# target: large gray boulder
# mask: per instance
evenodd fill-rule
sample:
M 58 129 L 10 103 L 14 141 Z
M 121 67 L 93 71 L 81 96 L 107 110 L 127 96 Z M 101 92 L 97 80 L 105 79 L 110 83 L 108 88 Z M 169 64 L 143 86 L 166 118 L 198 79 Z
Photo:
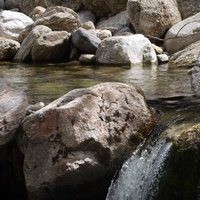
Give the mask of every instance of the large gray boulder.
M 51 31 L 53 32 L 48 32 L 43 34 L 37 39 L 35 41 L 32 47 L 31 53 L 31 57 L 33 61 L 42 61 L 46 62 L 55 61 L 60 61 L 64 59 L 67 59 L 69 52 L 68 52 L 70 47 L 69 40 L 71 34 L 65 31 Z
M 200 40 L 200 13 L 197 13 L 197 14 L 186 19 L 176 24 L 172 27 L 170 28 L 165 37 L 164 42 L 164 46 L 167 52 L 168 51 L 170 53 L 174 53 L 181 50 L 182 49 L 194 42 Z
M 4 79 L 0 78 L 0 148 L 1 148 L 8 143 L 13 140 L 16 136 L 16 132 L 22 120 L 25 116 L 25 111 L 28 105 L 28 101 L 26 96 L 24 92 L 12 86 L 11 83 Z
M 101 40 L 96 36 L 89 31 L 83 28 L 79 28 L 72 32 L 72 42 L 76 48 L 77 48 L 85 53 L 88 53 L 95 54 L 99 44 L 100 44 Z
M 24 40 L 21 45 L 19 50 L 13 59 L 19 62 L 31 61 L 31 52 L 33 45 L 36 42 L 34 41 L 43 35 L 43 34 L 51 32 L 51 29 L 45 26 L 42 25 L 36 26 L 28 35 Z
M 14 40 L 9 39 L 0 37 L 0 61 L 5 61 L 12 60 L 19 49 L 20 47 L 20 43 Z
M 182 0 L 176 0 L 178 5 L 178 8 L 181 14 L 182 19 L 185 19 L 198 13 L 199 11 L 200 13 L 200 7 L 199 0 L 186 0 L 188 1 Z
M 39 18 L 35 21 L 35 25 L 44 25 L 56 31 L 64 31 L 71 32 L 79 27 L 80 27 L 80 23 L 78 14 L 71 9 L 66 7 L 58 6 L 54 6 L 56 7 L 51 7 L 47 8 L 40 18 Z
M 27 26 L 31 24 L 33 24 L 33 20 L 29 17 L 22 13 L 13 11 L 5 10 L 1 12 L 0 13 L 0 36 L 3 37 L 10 39 L 12 39 L 17 41 L 20 39 L 18 38 L 21 31 Z
M 176 1 L 172 0 L 153 0 L 155 1 L 149 0 L 128 0 L 127 7 L 128 14 L 131 22 L 137 33 L 140 33 L 145 35 L 146 36 L 163 37 L 166 31 L 179 21 L 181 21 L 181 17 L 179 12 L 178 9 Z
M 97 63 L 103 64 L 116 65 L 129 65 L 144 64 L 148 64 L 157 63 L 157 59 L 156 54 L 153 48 L 149 39 L 140 34 L 134 34 L 136 35 L 122 36 L 116 36 L 109 38 L 104 39 L 99 45 L 96 54 Z
M 20 148 L 24 154 L 24 172 L 27 191 L 29 199 L 95 199 L 94 195 L 98 195 L 109 186 L 111 176 L 115 173 L 116 167 L 119 167 L 122 162 L 129 157 L 137 146 L 151 131 L 155 124 L 153 112 L 147 107 L 143 93 L 140 89 L 132 85 L 120 83 L 106 83 L 83 89 L 77 89 L 72 91 L 25 118 L 22 124 L 24 132 Z

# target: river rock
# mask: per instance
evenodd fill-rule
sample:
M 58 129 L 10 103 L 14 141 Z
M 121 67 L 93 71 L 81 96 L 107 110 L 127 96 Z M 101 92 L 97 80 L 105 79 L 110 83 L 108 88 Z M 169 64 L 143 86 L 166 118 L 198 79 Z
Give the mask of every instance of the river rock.
M 97 23 L 96 28 L 99 29 L 112 30 L 110 31 L 114 30 L 113 34 L 114 34 L 121 29 L 125 27 L 126 27 L 129 22 L 129 19 L 127 11 L 123 11 L 119 13 L 114 16 L 111 17 L 105 20 L 101 20 L 101 21 Z
M 196 62 L 198 55 L 200 51 L 200 40 L 188 46 L 183 49 L 182 50 L 175 53 L 170 57 L 169 64 L 170 67 L 185 68 L 190 68 L 194 66 Z
M 138 33 L 144 34 L 146 36 L 164 37 L 165 32 L 175 24 L 182 20 L 179 12 L 178 10 L 177 3 L 173 0 L 167 0 L 169 1 L 161 0 L 128 0 L 127 7 L 127 9 L 130 20 L 136 31 Z
M 60 61 L 68 58 L 70 45 L 69 42 L 69 38 L 72 35 L 65 31 L 53 31 L 51 32 L 47 32 L 43 34 L 37 39 L 35 41 L 32 47 L 31 54 L 32 60 L 35 61 L 42 61 L 47 62 L 54 61 Z
M 151 110 L 147 107 L 143 93 L 137 86 L 120 83 L 104 83 L 85 89 L 77 89 L 72 91 L 25 118 L 22 124 L 24 132 L 20 148 L 24 154 L 24 170 L 26 186 L 29 199 L 98 199 L 93 196 L 99 197 L 102 190 L 106 189 L 110 183 L 110 174 L 114 174 L 116 169 L 133 151 L 137 146 L 151 131 L 154 125 L 154 115 Z
M 12 39 L 18 41 L 19 33 L 27 26 L 33 23 L 33 20 L 29 17 L 22 13 L 13 11 L 5 10 L 1 12 L 0 13 L 0 36 L 3 37 L 10 39 Z
M 122 36 L 135 34 L 135 31 L 131 30 L 129 27 L 125 27 L 121 29 L 114 34 L 114 36 Z
M 40 6 L 36 6 L 38 7 L 35 7 L 33 11 L 31 12 L 29 16 L 31 17 L 33 21 L 35 21 L 40 18 L 45 11 L 46 11 L 46 9 Z
M 93 54 L 95 54 L 99 44 L 101 41 L 100 39 L 93 34 L 87 30 L 82 28 L 79 28 L 72 32 L 72 42 L 76 48 L 77 48 L 82 51 L 86 53 Z
M 64 0 L 66 1 L 60 0 L 39 0 L 41 1 L 35 0 L 19 0 L 19 4 L 20 10 L 24 13 L 28 15 L 33 11 L 35 7 L 40 6 L 47 8 L 57 6 L 64 6 L 72 9 L 76 11 L 80 9 L 82 5 L 82 1 L 80 0 Z
M 28 35 L 24 40 L 21 45 L 19 50 L 13 59 L 19 62 L 31 61 L 31 52 L 33 45 L 35 42 L 35 40 L 42 36 L 42 35 L 46 33 L 51 32 L 51 29 L 45 26 L 42 25 L 36 26 Z
M 96 17 L 91 11 L 87 10 L 82 10 L 76 13 L 79 15 L 80 22 L 81 24 L 86 22 L 91 21 L 95 24 L 96 22 Z
M 71 32 L 79 27 L 80 27 L 80 23 L 78 14 L 71 9 L 66 7 L 58 6 L 54 6 L 56 7 L 51 7 L 47 8 L 45 12 L 42 14 L 40 18 L 39 18 L 35 21 L 35 25 L 43 25 L 47 26 L 53 30 L 58 31 L 64 31 Z
M 185 19 L 198 13 L 199 11 L 200 13 L 200 5 L 198 0 L 186 0 L 188 1 L 180 0 L 176 0 L 178 4 L 178 8 L 181 14 L 182 19 Z
M 97 61 L 98 63 L 103 64 L 123 65 L 127 65 L 146 64 L 156 63 L 157 59 L 156 54 L 153 48 L 149 39 L 140 34 L 134 34 L 136 35 L 124 36 L 116 36 L 109 38 L 105 39 L 100 43 L 96 53 Z
M 112 34 L 110 30 L 95 29 L 90 29 L 89 31 L 96 36 L 101 40 L 106 39 L 104 38 L 112 37 Z
M 89 10 L 95 14 L 98 18 L 105 17 L 112 13 L 112 14 L 116 14 L 126 9 L 126 6 L 127 0 L 82 0 L 82 2 L 86 9 Z
M 95 63 L 96 56 L 93 54 L 81 54 L 80 58 L 79 56 L 79 61 L 82 63 L 88 64 L 92 64 Z
M 200 40 L 200 13 L 197 13 L 197 14 L 186 19 L 176 24 L 172 27 L 170 28 L 165 37 L 164 42 L 164 46 L 167 52 L 168 51 L 170 53 L 174 53 L 180 50 L 194 42 Z
M 0 78 L 0 148 L 1 148 L 8 143 L 13 140 L 16 136 L 16 132 L 22 120 L 25 116 L 26 108 L 28 105 L 28 101 L 26 96 L 24 92 L 19 89 L 18 89 L 11 85 L 7 80 Z
M 8 60 L 6 61 L 12 60 L 19 49 L 20 47 L 20 43 L 14 40 L 9 39 L 0 37 L 0 61 L 4 61 Z
M 95 26 L 93 22 L 92 21 L 88 21 L 86 22 L 81 24 L 81 27 L 87 30 L 93 29 L 94 31 L 95 27 Z

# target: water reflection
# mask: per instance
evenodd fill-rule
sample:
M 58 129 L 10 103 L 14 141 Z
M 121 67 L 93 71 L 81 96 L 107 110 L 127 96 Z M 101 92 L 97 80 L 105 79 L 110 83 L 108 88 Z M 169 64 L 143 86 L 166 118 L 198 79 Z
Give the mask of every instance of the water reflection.
M 147 99 L 152 99 L 160 97 L 181 96 L 190 96 L 191 94 L 189 76 L 187 73 L 187 69 L 169 70 L 167 65 L 155 66 L 148 66 L 144 67 L 140 66 L 136 66 L 129 68 L 125 67 L 107 66 L 67 66 L 63 63 L 59 64 L 34 64 L 0 63 L 0 77 L 5 78 L 19 87 L 26 91 L 30 103 L 41 101 L 48 103 L 61 96 L 71 90 L 77 88 L 88 87 L 99 83 L 111 81 L 111 82 L 115 81 L 135 84 L 141 87 L 145 93 Z

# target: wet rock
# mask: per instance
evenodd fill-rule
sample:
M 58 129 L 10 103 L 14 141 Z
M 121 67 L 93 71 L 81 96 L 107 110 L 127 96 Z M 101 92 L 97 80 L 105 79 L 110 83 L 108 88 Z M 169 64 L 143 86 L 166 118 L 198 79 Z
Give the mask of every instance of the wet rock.
M 194 66 L 196 62 L 198 55 L 200 51 L 200 41 L 196 41 L 198 42 L 193 43 L 190 45 L 186 47 L 180 51 L 177 52 L 172 55 L 169 60 L 169 65 L 170 67 L 183 68 L 190 68 Z
M 19 51 L 17 53 L 13 59 L 19 62 L 23 62 L 32 60 L 31 59 L 31 52 L 33 45 L 36 42 L 34 41 L 43 35 L 43 34 L 51 32 L 51 29 L 45 26 L 39 25 L 41 26 L 36 26 L 28 35 L 24 40 L 20 47 Z
M 137 33 L 140 33 L 145 35 L 146 36 L 164 37 L 165 32 L 175 24 L 180 21 L 181 21 L 181 17 L 179 12 L 178 10 L 177 3 L 173 0 L 166 1 L 162 0 L 156 0 L 152 1 L 148 0 L 129 0 L 127 4 L 127 9 L 130 20 Z
M 4 38 L 0 37 L 0 61 L 7 61 L 12 60 L 19 49 L 20 47 L 20 43 L 14 40 Z
M 61 61 L 65 59 L 68 60 L 69 51 L 70 45 L 69 38 L 72 35 L 65 31 L 51 31 L 53 32 L 49 32 L 43 33 L 38 39 L 37 38 L 33 44 L 31 51 L 31 57 L 33 61 L 42 61 L 47 62 L 54 61 Z
M 137 35 L 123 36 L 117 36 L 105 39 L 101 42 L 96 53 L 97 61 L 98 63 L 103 64 L 127 65 L 128 65 L 143 64 L 141 63 L 147 64 L 156 63 L 157 59 L 156 54 L 152 46 L 150 41 L 147 38 L 140 34 L 135 34 Z
M 10 39 L 12 39 L 18 41 L 20 32 L 27 26 L 33 23 L 32 19 L 25 15 L 25 14 L 18 12 L 5 10 L 1 12 L 0 13 L 0 36 L 3 37 Z
M 165 63 L 169 61 L 169 59 L 168 55 L 164 54 L 159 54 L 158 56 L 157 54 L 158 62 L 161 63 Z
M 167 52 L 168 51 L 170 53 L 174 53 L 180 50 L 194 42 L 200 40 L 200 13 L 197 14 L 186 19 L 176 24 L 172 27 L 170 28 L 165 37 L 164 42 L 164 46 Z
M 95 195 L 99 196 L 103 189 L 107 190 L 111 176 L 115 173 L 116 167 L 120 165 L 133 151 L 137 146 L 151 131 L 154 125 L 154 115 L 151 110 L 147 107 L 143 93 L 140 89 L 134 86 L 120 83 L 105 83 L 84 89 L 77 89 L 72 91 L 25 118 L 22 124 L 24 132 L 20 148 L 24 154 L 24 172 L 29 199 L 61 199 L 61 197 L 67 199 L 94 199 Z
M 25 112 L 27 105 L 28 107 L 28 101 L 26 96 L 25 93 L 18 89 L 12 86 L 9 82 L 4 79 L 1 78 L 0 81 L 0 148 L 1 148 L 8 143 L 13 140 L 16 136 L 16 132 L 19 127 L 20 124 L 25 115 L 26 110 Z
M 44 25 L 50 28 L 55 31 L 66 31 L 70 33 L 71 32 L 79 27 L 80 27 L 80 23 L 78 14 L 71 9 L 66 7 L 58 6 L 54 6 L 56 7 L 51 7 L 47 8 L 45 12 L 42 14 L 40 18 L 36 20 L 35 25 Z
M 80 29 L 76 29 L 73 33 L 72 31 L 72 42 L 76 48 L 80 49 L 81 50 L 86 53 L 93 54 L 95 54 L 99 44 L 101 41 L 100 39 L 90 32 L 82 28 L 78 28 Z

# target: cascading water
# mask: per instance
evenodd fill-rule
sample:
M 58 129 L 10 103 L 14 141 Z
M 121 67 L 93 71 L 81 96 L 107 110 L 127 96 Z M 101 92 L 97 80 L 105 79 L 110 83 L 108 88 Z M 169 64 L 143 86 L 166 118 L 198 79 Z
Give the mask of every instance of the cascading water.
M 145 143 L 139 146 L 130 159 L 127 160 L 123 165 L 119 173 L 117 180 L 112 182 L 107 195 L 106 200 L 149 200 L 153 199 L 156 194 L 158 190 L 159 179 L 164 172 L 163 171 L 164 164 L 172 146 L 172 143 L 168 142 L 167 143 L 164 139 L 160 139 L 152 145 L 150 143 L 146 145 Z

